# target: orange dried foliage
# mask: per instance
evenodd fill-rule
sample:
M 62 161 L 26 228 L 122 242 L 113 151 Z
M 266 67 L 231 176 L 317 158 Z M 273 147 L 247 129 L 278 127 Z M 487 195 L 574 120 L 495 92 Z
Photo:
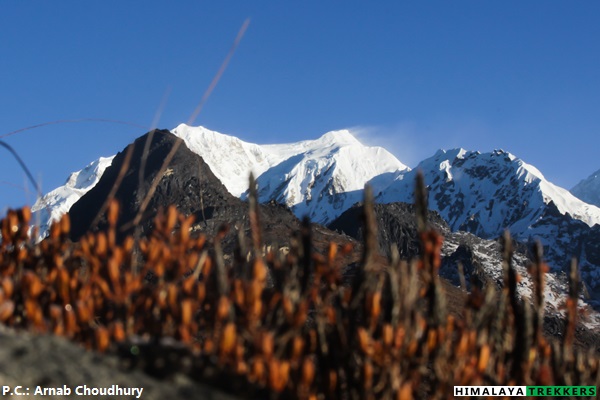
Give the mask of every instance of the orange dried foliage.
M 526 316 L 518 310 L 520 302 L 506 297 L 502 302 L 475 291 L 467 296 L 461 318 L 441 313 L 444 298 L 436 274 L 441 262 L 440 253 L 443 237 L 428 229 L 420 233 L 424 254 L 412 268 L 356 266 L 361 282 L 345 282 L 340 259 L 352 250 L 351 244 L 325 246 L 323 255 L 297 241 L 283 259 L 272 254 L 265 258 L 258 252 L 239 269 L 248 272 L 243 276 L 235 276 L 236 265 L 225 272 L 225 293 L 218 292 L 216 274 L 224 260 L 207 255 L 210 240 L 190 233 L 193 217 L 180 215 L 172 206 L 156 218 L 154 232 L 147 237 L 124 239 L 122 245 L 115 242 L 119 208 L 113 201 L 108 209 L 109 232 L 89 233 L 76 244 L 67 240 L 70 224 L 67 216 L 52 226 L 49 238 L 36 245 L 27 239 L 31 210 L 9 211 L 0 224 L 0 323 L 65 336 L 100 351 L 111 352 L 134 337 L 154 344 L 168 336 L 186 347 L 190 356 L 225 381 L 244 379 L 249 397 L 296 398 L 393 398 L 407 400 L 415 398 L 451 398 L 453 385 L 562 385 L 568 377 L 570 385 L 599 386 L 599 362 L 597 356 L 577 353 L 572 347 L 577 309 L 577 298 L 566 299 L 568 336 L 562 346 L 553 346 L 542 336 L 531 338 L 519 357 L 517 322 Z M 269 272 L 274 269 L 287 276 L 273 287 L 267 286 Z M 311 275 L 304 286 L 293 272 L 301 270 Z M 492 315 L 493 321 L 481 323 L 480 315 Z M 534 291 L 543 290 L 544 279 L 539 278 Z M 197 369 L 193 379 L 206 379 Z M 540 262 L 540 272 L 548 267 Z

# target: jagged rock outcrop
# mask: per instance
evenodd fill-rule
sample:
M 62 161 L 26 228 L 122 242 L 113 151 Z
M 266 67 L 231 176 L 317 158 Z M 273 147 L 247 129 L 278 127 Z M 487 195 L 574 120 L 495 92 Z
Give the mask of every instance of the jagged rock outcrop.
M 391 253 L 391 245 L 395 245 L 402 259 L 412 259 L 420 254 L 420 250 L 414 204 L 396 202 L 388 204 L 375 204 L 374 209 L 378 226 L 377 237 L 381 253 L 389 257 Z M 328 225 L 329 229 L 344 233 L 359 240 L 363 240 L 363 227 L 361 223 L 363 212 L 362 204 L 356 204 L 341 215 Z M 448 225 L 438 213 L 429 211 L 428 220 L 433 227 L 446 237 L 450 232 Z
M 153 219 L 158 211 L 174 204 L 181 213 L 195 216 L 195 224 L 191 227 L 195 231 L 214 235 L 223 224 L 232 225 L 231 240 L 235 235 L 235 224 L 239 224 L 240 229 L 249 229 L 248 205 L 228 192 L 224 185 L 217 179 L 203 159 L 191 151 L 181 142 L 171 161 L 159 178 L 155 191 L 138 225 L 131 225 L 172 147 L 179 139 L 167 130 L 154 132 L 146 159 L 142 183 L 139 180 L 145 143 L 150 134 L 143 135 L 116 156 L 97 184 L 77 202 L 73 205 L 69 213 L 72 221 L 71 239 L 77 240 L 90 229 L 104 229 L 106 225 L 105 217 L 101 218 L 97 226 L 92 226 L 93 221 L 115 185 L 124 162 L 129 147 L 133 147 L 130 164 L 114 196 L 120 205 L 118 238 L 121 239 L 138 228 L 141 234 L 146 234 L 151 230 Z M 298 228 L 299 222 L 295 216 L 284 207 L 272 203 L 259 207 L 265 222 L 264 228 L 267 239 L 287 240 L 287 235 L 280 234 Z
M 496 241 L 486 240 L 465 232 L 453 232 L 441 216 L 436 211 L 427 211 L 429 225 L 444 236 L 444 242 L 442 250 L 443 260 L 440 275 L 456 285 L 460 285 L 458 269 L 458 263 L 462 264 L 468 286 L 472 282 L 482 285 L 488 282 L 494 282 L 499 286 L 502 275 L 497 271 L 501 268 L 502 255 L 500 242 Z M 374 204 L 374 210 L 378 225 L 377 237 L 381 253 L 389 257 L 391 253 L 392 246 L 396 246 L 402 259 L 409 260 L 418 256 L 421 250 L 418 238 L 418 232 L 414 205 L 406 203 L 397 202 L 386 204 Z M 356 204 L 327 226 L 331 229 L 342 232 L 359 240 L 363 239 L 363 225 L 355 223 L 362 218 L 363 208 L 361 204 Z M 518 267 L 524 269 L 528 261 L 524 253 L 518 252 L 515 258 Z
M 440 275 L 456 286 L 461 285 L 458 264 L 462 265 L 467 286 L 470 290 L 472 284 L 481 287 L 491 284 L 499 289 L 503 284 L 503 272 L 502 268 L 503 250 L 501 240 L 483 239 L 471 233 L 459 231 L 454 233 L 437 212 L 428 211 L 428 220 L 430 225 L 444 236 L 444 242 L 442 248 L 442 264 L 439 271 Z M 406 203 L 390 203 L 388 204 L 376 204 L 374 210 L 378 226 L 377 236 L 381 253 L 389 256 L 391 246 L 397 246 L 402 258 L 409 260 L 420 254 L 414 206 Z M 546 286 L 545 299 L 547 312 L 553 316 L 564 314 L 564 300 L 568 292 L 567 279 L 565 273 L 551 273 L 546 275 Z M 363 212 L 361 204 L 356 204 L 330 224 L 329 228 L 342 232 L 359 240 L 363 238 L 363 229 L 359 221 Z M 531 298 L 532 283 L 527 270 L 530 261 L 526 245 L 514 242 L 513 266 L 523 279 L 518 283 L 518 291 L 522 297 Z M 589 327 L 600 323 L 600 315 L 594 312 Z M 582 302 L 582 307 L 594 305 L 593 301 L 587 305 Z
M 139 228 L 139 234 L 145 235 L 151 231 L 154 217 L 158 211 L 174 204 L 181 213 L 195 216 L 195 222 L 191 228 L 195 234 L 204 233 L 212 238 L 223 225 L 229 225 L 229 232 L 223 240 L 223 249 L 230 254 L 237 243 L 237 230 L 242 229 L 245 237 L 250 238 L 249 204 L 232 195 L 215 175 L 201 157 L 188 149 L 182 141 L 175 154 L 159 179 L 156 189 L 138 225 L 132 224 L 166 157 L 179 139 L 167 130 L 156 130 L 152 136 L 141 184 L 139 180 L 145 144 L 150 134 L 143 135 L 122 151 L 117 154 L 96 185 L 71 207 L 69 214 L 71 219 L 71 238 L 76 241 L 89 230 L 101 230 L 107 227 L 106 217 L 102 216 L 96 226 L 91 225 L 115 185 L 129 148 L 133 148 L 130 164 L 114 196 L 121 206 L 117 224 L 119 241 Z M 292 234 L 300 228 L 300 222 L 288 208 L 274 202 L 259 205 L 264 245 L 283 247 L 289 246 Z M 316 244 L 324 248 L 329 241 L 346 242 L 352 239 L 338 235 L 319 226 L 314 226 L 313 233 Z

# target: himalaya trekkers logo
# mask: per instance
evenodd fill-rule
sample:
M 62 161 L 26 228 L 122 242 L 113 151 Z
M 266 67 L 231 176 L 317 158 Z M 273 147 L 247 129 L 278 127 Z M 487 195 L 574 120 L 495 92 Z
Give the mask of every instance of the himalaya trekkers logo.
M 564 397 L 595 397 L 598 389 L 594 386 L 454 386 L 454 397 L 488 396 L 492 397 L 496 396 L 527 397 L 539 397 L 543 396 Z

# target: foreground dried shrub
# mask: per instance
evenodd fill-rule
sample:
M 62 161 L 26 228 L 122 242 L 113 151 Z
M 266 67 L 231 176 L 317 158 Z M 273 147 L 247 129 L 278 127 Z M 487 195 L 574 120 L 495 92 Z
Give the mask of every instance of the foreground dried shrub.
M 400 261 L 396 251 L 388 265 L 382 265 L 375 252 L 375 222 L 368 194 L 365 207 L 365 238 L 363 259 L 356 267 L 341 264 L 341 255 L 351 250 L 333 244 L 322 254 L 312 248 L 310 226 L 306 220 L 287 254 L 262 252 L 257 206 L 252 197 L 250 202 L 253 237 L 249 252 L 242 237 L 232 265 L 226 265 L 219 242 L 226 228 L 210 243 L 204 236 L 191 237 L 192 218 L 179 215 L 173 206 L 156 217 L 153 235 L 140 239 L 128 238 L 121 246 L 115 242 L 118 207 L 114 202 L 108 210 L 109 231 L 86 235 L 79 243 L 68 242 L 69 217 L 52 226 L 49 238 L 36 245 L 27 238 L 30 210 L 10 211 L 1 223 L 0 262 L 0 321 L 10 326 L 65 336 L 98 351 L 122 352 L 130 365 L 138 365 L 159 376 L 180 370 L 201 381 L 223 387 L 241 396 L 309 399 L 324 398 L 451 398 L 453 385 L 599 385 L 598 357 L 573 351 L 578 282 L 574 265 L 570 297 L 566 300 L 567 320 L 563 343 L 550 343 L 541 333 L 545 265 L 539 256 L 531 268 L 534 283 L 533 307 L 519 300 L 516 293 L 517 276 L 511 265 L 510 239 L 505 240 L 505 284 L 502 292 L 472 290 L 460 315 L 447 313 L 445 297 L 438 275 L 442 237 L 426 226 L 423 191 L 416 191 L 422 256 L 411 263 Z

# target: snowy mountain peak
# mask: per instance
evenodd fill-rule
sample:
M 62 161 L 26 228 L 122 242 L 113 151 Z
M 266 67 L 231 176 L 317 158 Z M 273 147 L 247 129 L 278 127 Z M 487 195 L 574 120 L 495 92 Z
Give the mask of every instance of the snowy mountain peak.
M 317 139 L 285 144 L 261 145 L 245 142 L 235 137 L 209 130 L 203 127 L 192 127 L 182 123 L 171 132 L 182 139 L 188 148 L 203 158 L 215 175 L 235 197 L 244 197 L 248 187 L 248 177 L 251 171 L 257 179 L 262 201 L 275 200 L 294 208 L 297 213 L 305 212 L 323 222 L 336 217 L 342 211 L 335 208 L 336 204 L 319 205 L 323 208 L 316 212 L 317 205 L 322 201 L 332 202 L 326 195 L 354 191 L 360 192 L 368 181 L 380 174 L 406 170 L 406 166 L 383 148 L 363 146 L 348 130 L 331 131 Z M 318 177 L 325 185 L 330 184 L 324 193 L 319 192 L 324 188 L 315 181 Z M 324 171 L 332 174 L 327 179 L 323 176 Z M 393 177 L 379 184 L 388 185 Z M 281 187 L 283 182 L 288 182 L 284 191 Z M 359 196 L 351 201 L 361 200 Z
M 462 148 L 449 149 L 451 150 L 440 149 L 436 152 L 432 158 L 443 160 L 446 160 L 463 159 L 467 156 L 472 152 Z M 474 153 L 479 154 L 479 151 Z
M 572 256 L 578 257 L 583 279 L 594 290 L 600 290 L 600 248 L 597 239 L 600 229 L 600 208 L 583 202 L 564 189 L 557 186 L 546 180 L 538 169 L 511 154 L 500 150 L 484 153 L 451 150 L 438 152 L 432 157 L 421 162 L 417 168 L 423 171 L 425 182 L 428 188 L 428 208 L 438 212 L 446 220 L 453 231 L 467 231 L 485 239 L 494 239 L 500 237 L 505 229 L 509 230 L 514 238 L 523 243 L 529 243 L 537 239 L 543 244 L 545 257 L 553 269 L 559 270 L 567 265 Z M 379 194 L 377 200 L 382 203 L 403 202 L 412 202 L 414 194 L 415 170 L 402 174 L 388 187 Z
M 442 150 L 419 164 L 417 168 L 424 172 L 426 184 L 429 190 L 429 207 L 439 212 L 448 222 L 453 230 L 466 229 L 485 238 L 498 237 L 507 227 L 514 233 L 524 233 L 541 215 L 547 205 L 553 203 L 561 214 L 568 215 L 585 223 L 589 226 L 600 223 L 600 209 L 589 205 L 577 199 L 567 191 L 547 181 L 539 170 L 511 154 L 501 150 L 484 153 L 456 149 L 447 151 Z M 412 170 L 400 177 L 381 194 L 379 200 L 383 202 L 412 201 L 414 179 Z
M 201 156 L 210 167 L 215 176 L 221 180 L 231 194 L 238 197 L 248 189 L 248 178 L 251 172 L 256 176 L 260 175 L 270 167 L 274 161 L 270 155 L 259 145 L 245 142 L 236 137 L 209 130 L 201 126 L 193 127 L 182 124 L 171 130 L 173 134 L 181 138 L 189 149 Z
M 288 152 L 289 156 L 265 172 L 258 178 L 259 200 L 263 202 L 273 200 L 287 205 L 299 216 L 307 215 L 315 222 L 326 223 L 331 221 L 356 202 L 362 201 L 364 185 L 369 182 L 378 190 L 388 185 L 401 173 L 410 170 L 391 154 L 381 147 L 372 147 L 364 146 L 347 131 L 336 131 L 327 134 L 316 140 L 301 142 L 297 144 L 264 146 L 271 151 L 278 151 L 294 149 L 303 151 Z
M 344 129 L 344 130 L 331 131 L 326 133 L 316 140 L 319 144 L 330 145 L 341 145 L 339 146 L 348 145 L 362 145 L 352 134 L 349 130 Z

